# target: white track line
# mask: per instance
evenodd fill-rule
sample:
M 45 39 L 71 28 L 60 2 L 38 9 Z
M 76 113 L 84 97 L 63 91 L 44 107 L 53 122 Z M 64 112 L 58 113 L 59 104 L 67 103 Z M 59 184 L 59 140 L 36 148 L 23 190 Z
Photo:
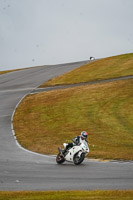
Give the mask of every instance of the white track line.
M 50 156 L 38 153 L 30 151 L 31 150 L 28 150 L 21 146 L 16 137 L 15 131 L 13 125 L 13 121 L 14 115 L 16 111 L 17 108 L 24 98 L 29 94 L 30 94 L 30 92 L 40 86 L 40 83 L 39 86 L 38 86 L 34 88 L 33 87 L 31 91 L 30 91 L 22 97 L 15 107 L 11 116 L 11 127 L 12 133 L 16 142 L 16 144 L 20 149 L 32 154 L 45 157 L 54 157 L 52 155 Z

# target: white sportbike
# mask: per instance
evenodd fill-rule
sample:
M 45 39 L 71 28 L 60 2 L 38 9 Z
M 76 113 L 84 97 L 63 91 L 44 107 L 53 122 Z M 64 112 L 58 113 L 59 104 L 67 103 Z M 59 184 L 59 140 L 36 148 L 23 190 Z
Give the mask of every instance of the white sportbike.
M 89 146 L 86 144 L 82 143 L 79 145 L 75 145 L 71 148 L 67 149 L 65 153 L 62 152 L 64 151 L 60 148 L 58 148 L 59 152 L 56 158 L 56 162 L 59 164 L 61 164 L 65 162 L 65 161 L 72 162 L 76 165 L 78 165 L 82 163 L 85 158 L 85 157 L 89 152 Z M 65 149 L 68 144 L 66 143 L 65 143 L 63 145 Z

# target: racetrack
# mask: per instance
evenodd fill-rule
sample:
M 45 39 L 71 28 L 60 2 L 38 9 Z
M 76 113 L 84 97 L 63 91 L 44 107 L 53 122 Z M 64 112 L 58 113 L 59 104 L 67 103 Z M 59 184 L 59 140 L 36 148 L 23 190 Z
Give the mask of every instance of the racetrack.
M 31 68 L 6 74 L 0 76 L 0 190 L 69 190 L 84 190 L 107 189 L 111 189 L 115 190 L 120 189 L 133 189 L 133 162 L 102 162 L 87 160 L 80 166 L 76 166 L 72 164 L 66 163 L 62 165 L 57 165 L 54 156 L 48 156 L 36 154 L 27 151 L 21 148 L 16 142 L 13 135 L 13 131 L 11 129 L 11 118 L 15 108 L 18 103 L 25 95 L 33 90 L 38 86 L 44 82 L 56 76 L 66 72 L 90 61 L 86 61 L 84 62 L 69 64 L 56 65 L 44 67 L 39 67 Z

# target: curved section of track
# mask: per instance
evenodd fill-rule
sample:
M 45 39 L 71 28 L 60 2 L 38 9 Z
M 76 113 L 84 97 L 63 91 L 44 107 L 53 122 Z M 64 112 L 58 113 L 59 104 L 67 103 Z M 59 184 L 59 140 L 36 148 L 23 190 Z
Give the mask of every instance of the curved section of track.
M 57 165 L 55 161 L 55 157 L 51 156 L 42 155 L 31 153 L 22 149 L 17 145 L 11 130 L 11 117 L 14 110 L 19 101 L 28 93 L 35 89 L 39 85 L 45 81 L 49 80 L 49 79 L 64 73 L 82 65 L 90 61 L 86 61 L 84 62 L 76 63 L 32 68 L 20 71 L 18 71 L 6 74 L 0 76 L 0 190 L 65 190 L 74 189 L 72 190 L 80 189 L 84 190 L 91 189 L 89 190 L 100 189 L 133 189 L 133 163 L 129 162 L 118 163 L 114 162 L 94 162 L 87 159 L 81 166 L 75 166 L 71 164 L 66 163 L 62 165 Z

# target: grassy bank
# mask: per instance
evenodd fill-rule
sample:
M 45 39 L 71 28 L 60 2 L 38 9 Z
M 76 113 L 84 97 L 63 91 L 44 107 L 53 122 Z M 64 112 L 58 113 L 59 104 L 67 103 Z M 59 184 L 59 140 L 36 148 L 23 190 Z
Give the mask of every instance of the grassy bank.
M 61 145 L 64 142 L 70 141 L 74 136 L 79 135 L 82 130 L 86 130 L 89 134 L 88 139 L 90 144 L 95 145 L 90 147 L 90 153 L 88 157 L 110 159 L 118 159 L 133 160 L 133 91 L 132 87 L 133 83 L 132 79 L 126 80 L 88 86 L 84 86 L 62 90 L 50 91 L 27 96 L 19 106 L 14 117 L 14 126 L 17 137 L 22 146 L 36 152 L 48 154 L 57 154 L 57 147 Z
M 133 198 L 133 191 L 58 191 L 54 192 L 55 191 L 51 192 L 0 192 L 0 200 L 69 200 L 96 200 L 100 199 L 105 200 L 132 200 Z
M 127 54 L 116 56 L 98 60 L 85 65 L 74 70 L 65 74 L 55 78 L 41 85 L 40 87 L 51 86 L 55 85 L 70 84 L 85 82 L 97 80 L 102 80 L 111 78 L 120 77 L 124 76 L 133 75 L 133 53 L 129 54 Z

